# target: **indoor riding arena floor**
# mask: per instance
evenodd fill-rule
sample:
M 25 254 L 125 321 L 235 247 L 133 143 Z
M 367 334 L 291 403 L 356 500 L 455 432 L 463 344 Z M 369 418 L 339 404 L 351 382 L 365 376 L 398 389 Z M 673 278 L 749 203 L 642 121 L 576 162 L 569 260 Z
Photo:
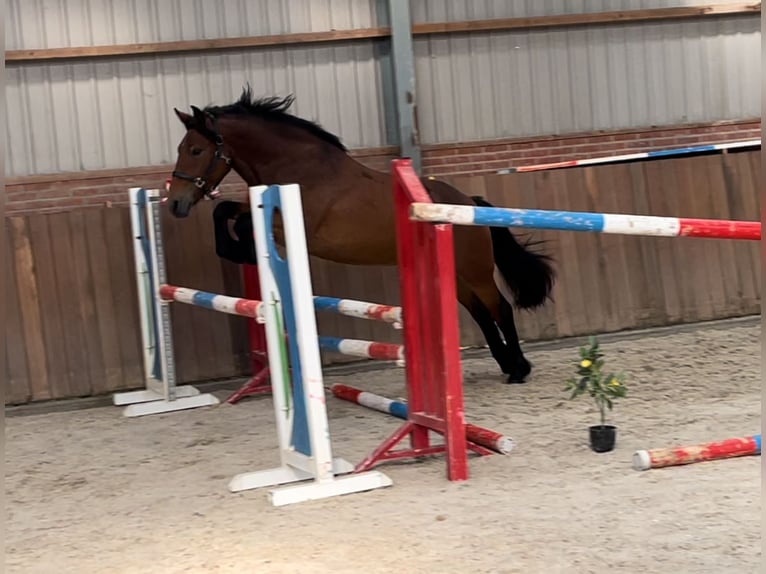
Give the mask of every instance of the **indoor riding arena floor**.
M 471 458 L 469 482 L 448 483 L 442 457 L 378 467 L 394 480 L 391 488 L 277 508 L 271 506 L 264 491 L 229 494 L 227 480 L 236 473 L 270 467 L 277 463 L 272 407 L 269 397 L 249 398 L 238 404 L 132 419 L 123 418 L 117 406 L 29 414 L 8 409 L 6 422 L 7 572 L 23 574 L 322 573 L 446 573 L 749 574 L 761 571 L 759 456 L 752 456 L 641 472 L 631 469 L 631 455 L 638 449 L 698 443 L 760 433 L 760 324 L 756 318 L 602 339 L 607 364 L 627 372 L 630 397 L 618 403 L 611 419 L 619 428 L 617 450 L 597 455 L 587 446 L 587 427 L 599 419 L 587 397 L 570 402 L 562 388 L 582 340 L 527 346 L 535 370 L 527 385 L 503 385 L 492 360 L 474 352 L 464 362 L 467 419 L 513 436 L 518 446 L 510 455 Z M 392 417 L 329 397 L 328 406 L 336 455 L 357 462 L 401 423 Z M 360 369 L 354 374 L 327 374 L 326 385 L 340 381 L 396 398 L 404 394 L 402 369 Z

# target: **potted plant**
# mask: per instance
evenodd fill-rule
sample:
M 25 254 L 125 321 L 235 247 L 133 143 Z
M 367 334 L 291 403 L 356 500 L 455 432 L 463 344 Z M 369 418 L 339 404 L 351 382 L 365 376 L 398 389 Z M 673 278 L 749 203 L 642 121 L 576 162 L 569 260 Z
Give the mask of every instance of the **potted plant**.
M 589 339 L 589 345 L 581 347 L 579 351 L 580 359 L 577 364 L 577 375 L 566 382 L 565 391 L 571 391 L 570 401 L 575 398 L 587 392 L 594 400 L 600 411 L 601 424 L 589 427 L 590 447 L 596 452 L 608 452 L 614 448 L 616 436 L 616 426 L 606 424 L 606 413 L 607 409 L 611 411 L 615 399 L 625 397 L 627 390 L 624 383 L 624 374 L 603 373 L 604 363 L 597 339 L 591 335 Z

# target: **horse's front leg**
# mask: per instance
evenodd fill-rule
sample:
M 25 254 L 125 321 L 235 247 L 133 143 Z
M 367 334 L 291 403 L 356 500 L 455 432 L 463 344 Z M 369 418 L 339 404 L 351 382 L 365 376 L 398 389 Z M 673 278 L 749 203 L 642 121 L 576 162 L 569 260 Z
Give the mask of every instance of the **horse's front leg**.
M 248 263 L 253 264 L 257 262 L 254 243 L 251 217 L 249 204 L 231 201 L 221 201 L 213 211 L 215 246 L 217 256 L 237 264 Z M 237 239 L 232 236 L 229 230 L 229 222 L 232 218 L 235 222 L 234 229 Z
M 254 231 L 252 223 L 252 215 L 250 210 L 237 214 L 234 225 L 234 231 L 238 239 L 238 243 L 241 251 L 245 259 L 244 262 L 255 265 L 257 262 L 257 257 L 254 238 Z

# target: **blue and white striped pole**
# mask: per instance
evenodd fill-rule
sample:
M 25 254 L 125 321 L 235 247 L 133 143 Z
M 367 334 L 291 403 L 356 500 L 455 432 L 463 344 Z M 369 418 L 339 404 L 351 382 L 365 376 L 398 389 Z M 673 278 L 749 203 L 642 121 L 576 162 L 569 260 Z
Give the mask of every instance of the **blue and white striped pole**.
M 599 213 L 549 210 L 420 203 L 413 203 L 410 207 L 410 218 L 416 221 L 461 225 L 526 228 L 628 235 L 676 237 L 682 236 L 757 240 L 761 239 L 761 223 L 756 221 L 736 221 Z
M 715 151 L 725 151 L 735 149 L 761 147 L 761 138 L 756 139 L 685 147 L 664 149 L 642 152 L 563 161 L 514 167 L 498 170 L 497 174 L 519 173 L 541 171 L 579 166 L 597 165 L 644 159 L 650 159 L 664 157 L 670 157 L 700 153 L 707 153 Z

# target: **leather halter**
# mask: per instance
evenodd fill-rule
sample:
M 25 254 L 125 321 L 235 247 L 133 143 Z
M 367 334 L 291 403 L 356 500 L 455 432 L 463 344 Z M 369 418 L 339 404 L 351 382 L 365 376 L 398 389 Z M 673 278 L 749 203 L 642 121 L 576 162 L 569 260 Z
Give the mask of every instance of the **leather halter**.
M 176 170 L 172 171 L 172 176 L 184 180 L 193 182 L 195 186 L 203 191 L 204 195 L 210 197 L 214 190 L 209 188 L 207 180 L 212 173 L 218 160 L 223 160 L 227 166 L 231 166 L 233 160 L 224 154 L 223 149 L 223 138 L 217 130 L 216 123 L 216 119 L 212 114 L 208 114 L 212 121 L 212 129 L 214 137 L 214 141 L 216 148 L 214 155 L 203 176 L 195 176 Z

